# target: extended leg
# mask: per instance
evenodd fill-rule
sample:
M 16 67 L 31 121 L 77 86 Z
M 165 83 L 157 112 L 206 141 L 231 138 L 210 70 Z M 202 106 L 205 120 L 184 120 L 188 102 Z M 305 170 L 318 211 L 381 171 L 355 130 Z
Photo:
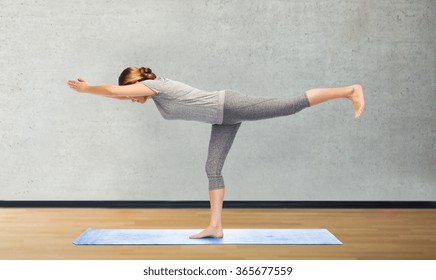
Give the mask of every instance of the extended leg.
M 212 125 L 211 137 L 210 139 L 208 153 L 205 170 L 209 181 L 209 193 L 211 213 L 209 226 L 204 230 L 197 234 L 190 236 L 190 238 L 195 238 L 214 237 L 219 238 L 223 237 L 222 222 L 222 208 L 225 190 L 225 184 L 221 173 L 224 163 L 241 123 L 237 123 L 235 124 L 220 125 L 216 124 Z
M 296 96 L 284 98 L 259 96 L 255 96 L 241 93 L 241 92 L 233 90 L 226 90 L 224 105 L 224 112 L 223 123 L 235 123 L 243 121 L 252 121 L 272 118 L 292 115 L 310 106 L 309 101 L 305 93 Z
M 251 121 L 292 115 L 308 107 L 311 107 L 329 100 L 339 98 L 346 98 L 352 101 L 355 111 L 355 117 L 358 118 L 362 112 L 364 107 L 363 88 L 358 84 L 349 86 L 340 88 L 317 88 L 308 90 L 304 93 L 295 96 L 283 98 L 247 95 L 235 90 L 226 90 L 224 106 L 224 114 L 223 123 L 229 124 L 244 121 Z
M 352 101 L 355 111 L 355 118 L 359 118 L 363 110 L 364 106 L 364 100 L 362 87 L 358 84 L 340 88 L 317 88 L 306 91 L 307 96 L 309 100 L 310 106 L 314 106 L 323 102 L 334 99 L 339 98 L 346 98 Z

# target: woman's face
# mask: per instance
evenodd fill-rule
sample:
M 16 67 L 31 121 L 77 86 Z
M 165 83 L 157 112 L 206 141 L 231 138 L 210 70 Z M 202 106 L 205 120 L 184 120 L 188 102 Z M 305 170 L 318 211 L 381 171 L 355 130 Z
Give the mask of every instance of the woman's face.
M 141 97 L 128 97 L 130 98 L 132 102 L 137 102 L 143 104 L 145 103 L 146 98 L 143 96 L 139 96 Z M 138 82 L 139 81 L 135 82 L 138 83 Z

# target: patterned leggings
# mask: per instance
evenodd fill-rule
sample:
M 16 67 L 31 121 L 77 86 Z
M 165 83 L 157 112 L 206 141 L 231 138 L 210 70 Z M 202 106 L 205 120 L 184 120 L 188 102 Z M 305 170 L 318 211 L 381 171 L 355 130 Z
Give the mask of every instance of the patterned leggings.
M 223 124 L 213 124 L 212 127 L 208 151 L 208 155 L 205 168 L 209 183 L 209 190 L 225 188 L 223 177 L 221 173 L 226 157 L 233 143 L 235 137 L 242 121 L 252 121 L 291 115 L 296 113 L 305 108 L 310 106 L 306 93 L 294 97 L 284 98 L 252 96 L 233 90 L 225 90 Z

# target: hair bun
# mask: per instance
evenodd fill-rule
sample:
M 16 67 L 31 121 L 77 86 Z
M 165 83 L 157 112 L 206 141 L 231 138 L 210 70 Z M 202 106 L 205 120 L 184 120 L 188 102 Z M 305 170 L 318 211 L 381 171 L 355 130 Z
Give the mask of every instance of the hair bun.
M 143 79 L 155 79 L 156 77 L 156 76 L 152 71 L 150 68 L 146 67 L 140 67 L 139 69 L 138 67 L 140 75 L 142 78 Z

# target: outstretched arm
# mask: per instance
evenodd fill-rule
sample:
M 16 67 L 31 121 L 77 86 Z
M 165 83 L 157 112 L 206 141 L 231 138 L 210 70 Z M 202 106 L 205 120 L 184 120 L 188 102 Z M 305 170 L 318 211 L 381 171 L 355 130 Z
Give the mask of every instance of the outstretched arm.
M 67 83 L 72 89 L 78 92 L 82 92 L 100 95 L 116 98 L 117 97 L 127 97 L 125 96 L 134 97 L 149 96 L 154 94 L 155 92 L 142 83 L 137 83 L 129 85 L 120 86 L 114 85 L 108 85 L 90 86 L 86 80 L 78 78 L 78 81 L 73 80 L 69 80 Z

